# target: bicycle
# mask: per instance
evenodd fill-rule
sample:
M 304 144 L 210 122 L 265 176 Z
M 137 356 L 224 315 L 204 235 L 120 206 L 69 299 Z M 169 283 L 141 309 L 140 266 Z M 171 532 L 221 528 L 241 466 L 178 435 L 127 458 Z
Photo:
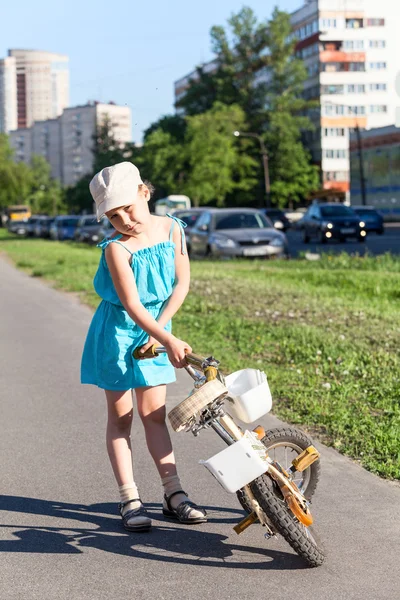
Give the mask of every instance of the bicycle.
M 319 452 L 314 448 L 311 439 L 302 432 L 292 427 L 277 428 L 266 431 L 259 425 L 252 431 L 243 431 L 230 413 L 246 423 L 251 423 L 268 412 L 272 405 L 272 398 L 261 397 L 260 390 L 270 392 L 265 374 L 249 368 L 225 377 L 218 369 L 220 363 L 212 356 L 207 358 L 193 353 L 187 353 L 185 369 L 195 382 L 193 392 L 167 414 L 172 427 L 176 431 L 190 431 L 197 437 L 202 429 L 212 428 L 229 447 L 206 461 L 201 461 L 227 491 L 237 494 L 238 500 L 248 515 L 233 528 L 238 535 L 257 521 L 266 529 L 265 539 L 280 533 L 298 555 L 311 567 L 320 566 L 326 557 L 312 527 L 313 519 L 309 506 L 318 482 L 320 470 Z M 229 380 L 236 375 L 236 383 L 243 371 L 256 372 L 259 385 L 255 387 L 256 393 L 233 394 L 236 385 L 229 385 Z M 133 352 L 134 358 L 142 360 L 167 352 L 163 346 L 152 345 L 143 355 L 137 347 Z

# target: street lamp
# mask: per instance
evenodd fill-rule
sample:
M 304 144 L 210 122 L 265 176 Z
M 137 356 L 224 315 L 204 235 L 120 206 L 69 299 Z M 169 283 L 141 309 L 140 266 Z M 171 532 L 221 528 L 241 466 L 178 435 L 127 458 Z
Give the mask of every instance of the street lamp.
M 264 177 L 266 197 L 266 207 L 269 208 L 270 206 L 270 182 L 269 175 L 268 156 L 266 148 L 263 140 L 261 136 L 255 133 L 248 132 L 234 131 L 233 135 L 237 137 L 242 136 L 252 137 L 257 139 L 260 145 L 260 147 L 264 172 Z
M 353 112 L 353 107 L 350 105 L 344 105 L 333 102 L 329 100 L 324 102 L 322 106 L 330 105 L 333 106 L 345 106 L 349 109 L 349 113 L 355 117 L 355 132 L 357 141 L 357 145 L 359 161 L 360 184 L 361 186 L 361 195 L 362 205 L 367 205 L 367 199 L 366 186 L 364 166 L 363 153 L 362 141 L 361 137 L 361 133 L 357 117 L 357 113 Z M 349 158 L 350 161 L 350 155 Z

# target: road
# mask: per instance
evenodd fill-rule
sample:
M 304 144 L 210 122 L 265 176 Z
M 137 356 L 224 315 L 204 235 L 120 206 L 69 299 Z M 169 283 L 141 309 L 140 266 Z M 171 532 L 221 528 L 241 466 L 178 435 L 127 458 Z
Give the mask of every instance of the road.
M 374 255 L 378 255 L 390 252 L 396 255 L 400 255 L 400 223 L 394 224 L 386 224 L 386 231 L 382 236 L 372 233 L 368 234 L 366 242 L 363 243 L 350 239 L 343 243 L 336 241 L 326 244 L 322 244 L 312 241 L 307 244 L 303 243 L 302 238 L 302 232 L 294 230 L 289 230 L 286 234 L 288 239 L 290 255 L 294 258 L 301 252 L 321 253 L 324 252 L 338 253 L 342 252 L 353 253 L 357 253 L 362 256 L 367 252 Z
M 223 443 L 211 430 L 195 438 L 189 433 L 172 434 L 184 486 L 196 501 L 205 505 L 210 515 L 207 525 L 188 527 L 164 521 L 160 513 L 161 491 L 155 469 L 144 447 L 143 429 L 136 417 L 133 432 L 136 477 L 142 496 L 155 522 L 151 534 L 130 534 L 122 529 L 116 512 L 117 494 L 104 446 L 105 405 L 101 390 L 79 384 L 80 355 L 91 312 L 71 295 L 64 294 L 16 270 L 0 258 L 2 290 L 0 297 L 0 395 L 0 481 L 3 494 L 0 498 L 0 600 L 107 600 L 121 598 L 174 600 L 181 597 L 193 600 L 218 598 L 237 600 L 251 597 L 305 600 L 398 600 L 400 585 L 398 562 L 400 547 L 400 487 L 370 474 L 335 451 L 321 446 L 323 474 L 312 506 L 316 524 L 327 553 L 326 563 L 318 569 L 308 569 L 282 539 L 265 541 L 261 527 L 253 526 L 238 537 L 231 528 L 243 515 L 235 497 L 223 491 L 198 462 L 222 449 Z M 168 408 L 180 401 L 191 386 L 186 373 L 179 372 L 178 382 L 170 386 Z M 260 421 L 266 426 L 275 426 L 278 422 L 271 414 Z

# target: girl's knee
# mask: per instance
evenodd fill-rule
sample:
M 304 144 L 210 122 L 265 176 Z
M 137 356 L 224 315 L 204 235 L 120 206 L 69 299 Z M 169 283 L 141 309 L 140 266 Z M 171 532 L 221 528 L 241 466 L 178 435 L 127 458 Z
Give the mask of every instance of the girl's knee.
M 126 432 L 126 431 L 130 432 L 132 424 L 133 418 L 133 410 L 131 410 L 124 414 L 109 414 L 108 419 L 108 426 L 116 429 L 121 432 Z
M 139 409 L 139 415 L 142 421 L 144 426 L 160 425 L 165 424 L 166 418 L 166 409 L 164 405 L 160 407 L 150 411 L 148 410 L 144 411 Z

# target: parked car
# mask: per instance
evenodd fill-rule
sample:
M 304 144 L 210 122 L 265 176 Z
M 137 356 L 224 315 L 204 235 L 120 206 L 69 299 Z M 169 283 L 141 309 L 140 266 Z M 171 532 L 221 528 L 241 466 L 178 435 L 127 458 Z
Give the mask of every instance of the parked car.
M 374 207 L 362 206 L 352 206 L 353 209 L 365 224 L 365 230 L 368 232 L 375 232 L 381 236 L 384 232 L 384 222 L 383 217 Z
M 200 216 L 204 213 L 205 208 L 198 207 L 186 210 L 175 211 L 174 215 L 183 221 L 187 226 L 185 229 L 186 242 L 188 253 L 189 255 L 191 252 L 191 241 L 190 239 L 192 230 Z
M 289 221 L 292 228 L 297 229 L 301 229 L 302 227 L 302 222 L 305 212 L 306 214 L 307 209 L 302 207 L 295 210 L 285 210 L 284 213 L 286 217 Z
M 29 238 L 34 236 L 34 231 L 35 227 L 38 222 L 42 217 L 41 215 L 32 215 L 26 222 L 26 234 Z
M 101 226 L 99 227 L 98 234 L 99 241 L 101 241 L 104 239 L 108 239 L 117 233 L 113 226 L 112 226 L 110 222 L 106 217 L 105 221 L 100 223 Z
M 285 231 L 290 228 L 291 224 L 289 220 L 283 211 L 279 209 L 271 208 L 260 209 L 272 223 L 275 228 L 281 231 Z
M 309 208 L 303 218 L 303 242 L 308 243 L 313 236 L 321 243 L 325 243 L 333 239 L 338 239 L 343 242 L 348 238 L 355 238 L 360 241 L 365 241 L 366 235 L 365 224 L 353 209 L 342 204 L 336 203 L 313 203 Z
M 39 216 L 33 228 L 33 236 L 38 237 L 44 238 L 45 237 L 49 237 L 49 228 L 51 224 L 54 220 L 54 217 L 44 216 Z
M 11 233 L 13 233 L 22 236 L 26 236 L 27 234 L 27 222 L 24 220 L 8 220 L 7 223 L 7 230 Z
M 191 251 L 193 255 L 202 256 L 225 257 L 288 257 L 288 246 L 286 236 L 272 227 L 270 223 L 261 211 L 247 208 L 225 209 L 214 209 L 205 209 L 192 229 L 190 237 Z
M 57 216 L 54 221 L 50 227 L 50 238 L 54 240 L 60 240 L 73 239 L 76 228 L 79 220 L 79 216 L 69 215 L 65 215 L 61 216 Z
M 107 217 L 103 217 L 99 223 L 96 216 L 97 215 L 85 215 L 80 218 L 77 227 L 75 231 L 74 238 L 76 241 L 81 242 L 92 244 L 96 244 L 102 239 L 99 232 L 102 228 L 107 227 L 108 221 Z

